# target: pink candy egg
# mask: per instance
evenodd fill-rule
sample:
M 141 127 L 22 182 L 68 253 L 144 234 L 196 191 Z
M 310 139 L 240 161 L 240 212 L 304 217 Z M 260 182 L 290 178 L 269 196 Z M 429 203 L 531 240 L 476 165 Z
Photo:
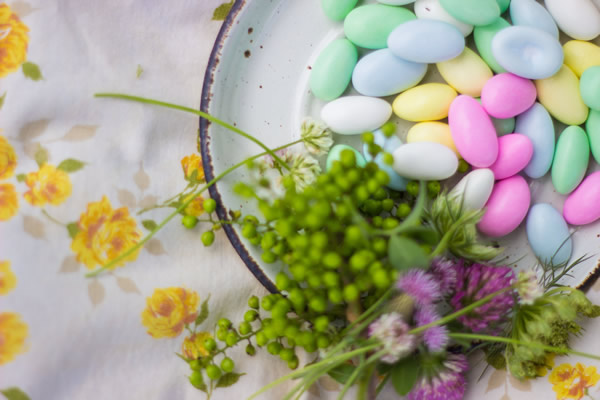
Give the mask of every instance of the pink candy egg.
M 527 166 L 533 155 L 533 145 L 530 139 L 524 135 L 516 133 L 500 137 L 498 140 L 499 145 L 498 158 L 489 168 L 494 174 L 496 180 L 504 179 L 515 175 Z
M 529 109 L 534 103 L 537 96 L 537 92 L 534 83 L 529 80 L 510 73 L 501 73 L 488 80 L 483 88 L 481 95 L 482 104 L 487 113 L 493 117 L 502 119 L 515 117 Z
M 528 184 L 522 176 L 518 175 L 497 182 L 485 207 L 486 211 L 483 217 L 477 226 L 480 231 L 488 236 L 497 237 L 503 236 L 509 234 L 517 228 L 525 218 L 528 212 L 531 200 L 531 196 Z
M 600 219 L 600 171 L 591 174 L 568 196 L 564 204 L 563 211 L 563 216 L 568 223 L 574 225 L 583 225 L 588 224 Z
M 496 160 L 498 155 L 498 138 L 493 124 L 490 118 L 482 106 L 472 97 L 465 95 L 459 95 L 451 104 L 448 117 L 452 137 L 460 155 L 470 164 L 476 167 L 486 168 L 493 164 Z

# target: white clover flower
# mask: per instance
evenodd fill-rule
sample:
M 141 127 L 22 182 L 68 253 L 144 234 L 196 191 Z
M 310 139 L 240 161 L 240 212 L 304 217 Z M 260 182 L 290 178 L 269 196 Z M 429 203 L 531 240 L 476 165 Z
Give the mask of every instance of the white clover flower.
M 527 305 L 533 304 L 537 298 L 541 297 L 544 293 L 543 288 L 539 285 L 536 273 L 531 270 L 529 271 L 523 271 L 518 274 L 517 287 L 517 291 L 520 298 L 519 302 L 522 304 Z
M 382 343 L 383 347 L 387 352 L 380 360 L 386 363 L 392 364 L 409 354 L 414 350 L 416 343 L 416 339 L 414 335 L 408 334 L 410 328 L 404 321 L 401 315 L 395 312 L 391 312 L 380 317 L 369 326 L 369 336 L 377 339 Z
M 313 157 L 308 154 L 302 153 L 293 153 L 289 174 L 293 178 L 297 191 L 302 191 L 306 186 L 311 184 L 315 181 L 317 176 L 321 173 L 321 168 L 318 161 Z
M 332 134 L 330 130 L 326 125 L 311 118 L 306 118 L 301 125 L 301 135 L 305 148 L 311 153 L 318 156 L 327 153 L 333 144 Z

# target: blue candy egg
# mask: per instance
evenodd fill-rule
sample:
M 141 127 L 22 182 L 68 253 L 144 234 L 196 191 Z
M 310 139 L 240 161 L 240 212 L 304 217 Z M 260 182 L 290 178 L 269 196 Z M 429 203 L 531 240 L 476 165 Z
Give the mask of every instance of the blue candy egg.
M 402 191 L 406 190 L 407 180 L 399 175 L 393 170 L 392 166 L 385 163 L 381 154 L 375 158 L 375 162 L 379 167 L 382 170 L 388 174 L 390 181 L 387 186 L 392 189 L 398 191 Z M 390 154 L 399 147 L 403 145 L 402 140 L 395 135 L 394 135 L 389 138 L 386 137 L 381 130 L 376 130 L 374 133 L 375 143 L 383 148 L 385 152 L 390 153 Z M 368 150 L 368 145 L 364 143 L 363 148 L 364 159 L 368 162 L 374 160 Z
M 558 39 L 559 35 L 559 30 L 553 18 L 543 5 L 534 0 L 512 0 L 510 6 L 510 14 L 513 25 L 520 25 L 532 27 L 546 32 Z
M 533 145 L 533 155 L 531 160 L 524 170 L 524 171 L 530 178 L 537 179 L 542 177 L 550 170 L 554 155 L 556 143 L 554 125 L 551 116 L 542 104 L 536 102 L 532 107 L 517 117 L 514 131 L 528 137 L 531 141 Z
M 558 39 L 546 32 L 538 29 L 526 26 L 510 26 L 498 32 L 492 41 L 492 53 L 497 62 L 507 71 L 527 79 L 544 79 L 552 76 L 559 71 L 563 63 L 564 56 L 562 47 Z
M 427 65 L 425 64 L 408 61 L 395 56 L 389 49 L 382 49 L 373 52 L 363 57 L 356 65 L 352 76 L 352 82 L 355 89 L 362 95 L 376 97 L 382 97 L 396 94 L 417 85 L 423 78 L 427 70 Z
M 572 240 L 569 233 L 568 226 L 562 215 L 550 204 L 540 203 L 533 206 L 530 210 L 527 218 L 526 227 L 527 235 L 531 248 L 540 261 L 546 263 L 556 266 L 569 262 L 572 252 Z
M 443 21 L 431 19 L 418 19 L 403 23 L 394 30 L 388 37 L 388 48 L 397 56 L 410 61 L 422 63 L 435 63 L 449 60 L 458 56 L 463 52 L 465 45 L 465 40 L 462 34 L 455 26 Z

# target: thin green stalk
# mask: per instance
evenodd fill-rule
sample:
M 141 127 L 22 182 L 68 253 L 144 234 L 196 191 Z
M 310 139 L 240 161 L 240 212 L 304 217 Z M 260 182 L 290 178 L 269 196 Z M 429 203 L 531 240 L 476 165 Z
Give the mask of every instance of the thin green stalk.
M 107 270 L 109 270 L 119 263 L 119 262 L 128 257 L 140 248 L 147 242 L 171 220 L 187 207 L 194 199 L 208 189 L 208 188 L 233 171 L 245 165 L 248 161 L 256 159 L 266 155 L 268 152 L 263 152 L 240 162 L 229 168 L 213 179 L 200 189 L 194 193 L 192 197 L 179 206 L 151 231 L 139 242 L 102 267 L 88 273 L 85 276 L 89 278 L 94 277 Z M 276 151 L 283 149 L 301 142 L 301 139 L 273 149 Z
M 290 168 L 280 157 L 276 155 L 275 151 L 267 147 L 264 143 L 247 133 L 234 126 L 227 123 L 202 111 L 187 107 L 142 97 L 115 93 L 97 93 L 93 96 L 101 98 L 114 98 L 161 106 L 195 114 L 219 125 L 238 134 L 239 135 L 255 143 L 261 147 L 281 165 L 285 168 L 289 170 Z
M 47 211 L 46 209 L 41 209 L 42 214 L 46 216 L 49 220 L 56 224 L 63 226 L 67 226 L 66 225 L 50 215 Z
M 390 288 L 370 307 L 358 317 L 355 321 L 345 328 L 346 333 L 347 332 L 353 329 L 356 325 L 360 323 L 373 312 L 391 296 L 394 290 L 393 288 Z
M 383 350 L 377 353 L 376 353 L 370 357 L 366 361 L 362 360 L 360 364 L 355 369 L 346 382 L 339 395 L 337 400 L 342 400 L 347 392 L 350 388 L 355 382 L 358 378 L 361 372 L 378 360 L 387 353 L 387 350 Z

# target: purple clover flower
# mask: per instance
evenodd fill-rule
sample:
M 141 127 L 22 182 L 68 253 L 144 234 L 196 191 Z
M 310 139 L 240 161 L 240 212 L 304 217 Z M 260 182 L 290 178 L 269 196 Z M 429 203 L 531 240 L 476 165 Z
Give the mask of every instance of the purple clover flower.
M 413 351 L 416 343 L 415 336 L 407 333 L 411 328 L 404 322 L 400 314 L 393 312 L 392 313 L 384 314 L 376 320 L 370 324 L 368 331 L 370 337 L 376 338 L 382 343 L 383 347 L 388 353 L 381 358 L 381 361 L 391 364 L 396 362 Z
M 423 340 L 430 351 L 435 353 L 444 351 L 449 341 L 448 332 L 447 328 L 444 326 L 433 326 L 424 331 L 423 336 Z M 431 307 L 423 307 L 417 310 L 414 315 L 414 319 L 417 326 L 423 326 L 438 320 L 440 317 L 434 308 L 430 306 Z
M 454 261 L 443 258 L 434 259 L 428 272 L 433 276 L 435 280 L 439 282 L 440 290 L 442 296 L 447 296 L 453 293 L 456 287 L 457 281 L 457 272 Z
M 401 290 L 413 298 L 418 306 L 429 306 L 441 298 L 440 285 L 433 276 L 420 269 L 411 269 L 399 278 L 396 287 Z
M 438 370 L 434 376 L 422 376 L 417 382 L 407 397 L 408 400 L 462 400 L 466 389 L 466 381 L 464 374 L 468 367 L 466 356 L 462 354 L 450 354 Z

